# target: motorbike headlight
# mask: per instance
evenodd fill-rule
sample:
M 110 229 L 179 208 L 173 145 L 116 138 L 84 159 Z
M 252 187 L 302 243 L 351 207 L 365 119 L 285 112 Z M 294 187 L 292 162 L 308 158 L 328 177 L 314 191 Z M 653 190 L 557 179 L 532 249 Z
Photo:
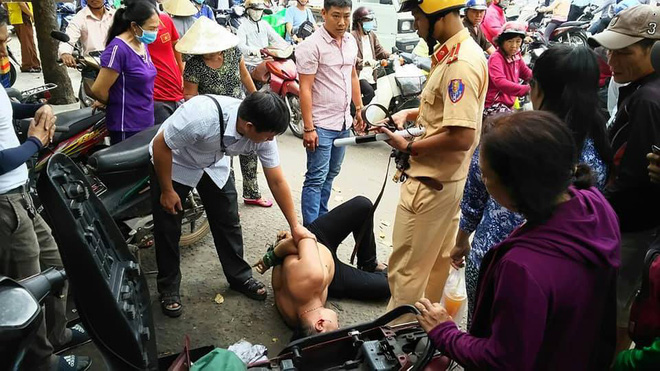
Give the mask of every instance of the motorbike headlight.
M 411 20 L 399 20 L 398 23 L 398 33 L 408 33 L 413 32 L 413 21 Z

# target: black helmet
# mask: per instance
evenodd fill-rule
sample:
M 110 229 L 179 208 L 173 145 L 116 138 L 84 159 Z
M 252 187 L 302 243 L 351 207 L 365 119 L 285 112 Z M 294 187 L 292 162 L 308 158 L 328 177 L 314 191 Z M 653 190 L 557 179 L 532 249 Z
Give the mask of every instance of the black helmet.
M 358 29 L 358 24 L 364 21 L 370 21 L 374 19 L 374 14 L 372 10 L 364 6 L 361 6 L 354 10 L 352 17 L 352 29 Z

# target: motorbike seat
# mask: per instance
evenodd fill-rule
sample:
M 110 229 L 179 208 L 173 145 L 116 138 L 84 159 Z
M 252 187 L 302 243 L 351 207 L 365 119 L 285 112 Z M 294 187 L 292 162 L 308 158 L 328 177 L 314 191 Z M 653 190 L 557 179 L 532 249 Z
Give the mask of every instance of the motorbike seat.
M 10 98 L 15 98 L 15 99 L 20 101 L 20 100 L 22 97 L 21 91 L 15 88 L 5 88 L 5 90 L 7 94 Z
M 147 129 L 119 143 L 102 150 L 96 152 L 88 159 L 88 164 L 101 173 L 117 172 L 139 168 L 147 165 L 150 160 L 149 145 L 151 141 L 155 136 L 160 126 L 158 125 Z
M 578 27 L 591 23 L 588 21 L 568 21 L 570 22 L 565 22 L 558 26 L 561 27 Z
M 92 114 L 92 107 L 79 109 L 56 114 L 57 117 L 56 126 L 62 128 L 67 128 L 69 131 L 60 132 L 56 132 L 53 139 L 56 144 L 70 138 L 94 125 L 97 122 L 103 117 L 104 113 L 98 111 L 96 114 Z M 20 132 L 26 135 L 32 118 L 27 118 L 19 120 L 19 126 Z

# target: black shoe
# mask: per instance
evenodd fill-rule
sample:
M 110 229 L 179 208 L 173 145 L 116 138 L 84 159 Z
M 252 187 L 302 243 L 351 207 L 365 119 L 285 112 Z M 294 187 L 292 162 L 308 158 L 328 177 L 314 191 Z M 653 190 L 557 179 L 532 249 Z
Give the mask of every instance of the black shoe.
M 84 356 L 66 355 L 68 356 L 58 356 L 59 360 L 54 369 L 54 370 L 59 371 L 86 371 L 91 367 L 92 361 L 90 357 Z
M 267 296 L 267 292 L 265 288 L 264 284 L 258 281 L 252 277 L 251 277 L 241 285 L 231 285 L 230 283 L 230 288 L 243 294 L 249 298 L 260 301 L 264 301 Z M 260 294 L 258 291 L 264 289 L 263 293 Z
M 81 324 L 77 324 L 69 329 L 72 331 L 72 336 L 71 340 L 67 343 L 57 347 L 53 347 L 55 348 L 53 352 L 54 354 L 58 354 L 69 350 L 85 344 L 91 341 L 91 339 L 88 334 L 84 328 Z

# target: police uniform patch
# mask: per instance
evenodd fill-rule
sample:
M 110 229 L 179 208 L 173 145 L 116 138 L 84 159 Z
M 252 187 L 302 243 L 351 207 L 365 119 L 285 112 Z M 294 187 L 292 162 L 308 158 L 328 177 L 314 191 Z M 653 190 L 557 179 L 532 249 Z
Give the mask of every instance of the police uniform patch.
M 461 79 L 454 79 L 450 81 L 448 88 L 448 94 L 450 99 L 453 103 L 457 103 L 462 98 L 464 94 L 465 86 Z

